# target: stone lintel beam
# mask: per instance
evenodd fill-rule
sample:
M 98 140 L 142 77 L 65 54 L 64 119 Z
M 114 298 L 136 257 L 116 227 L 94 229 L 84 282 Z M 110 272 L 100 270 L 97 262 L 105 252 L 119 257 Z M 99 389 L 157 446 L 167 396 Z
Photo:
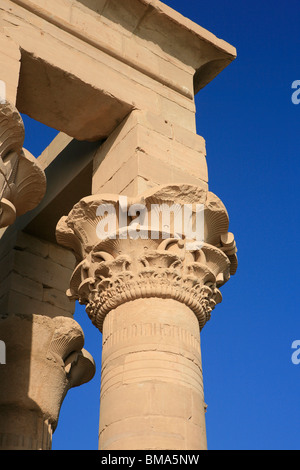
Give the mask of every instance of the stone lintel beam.
M 190 91 L 183 86 L 178 85 L 166 71 L 159 76 L 146 60 L 146 56 L 137 58 L 133 50 L 126 48 L 122 52 L 116 43 L 111 43 L 103 36 L 96 37 L 90 32 L 86 35 L 77 27 L 84 24 L 86 11 L 81 4 L 92 10 L 96 15 L 100 15 L 108 22 L 117 23 L 130 34 L 134 34 L 145 41 L 149 40 L 168 54 L 184 64 L 189 65 L 195 72 L 195 94 L 206 85 L 236 57 L 236 49 L 226 42 L 182 15 L 159 0 L 128 0 L 124 3 L 120 4 L 115 0 L 100 1 L 96 3 L 91 0 L 80 0 L 76 2 L 56 1 L 55 16 L 51 12 L 49 2 L 42 0 L 11 0 L 15 3 L 38 16 L 100 49 L 121 61 L 139 70 L 143 73 L 188 96 L 193 97 Z M 72 17 L 72 13 L 77 12 L 82 11 L 82 18 L 76 17 L 77 25 Z
M 80 140 L 97 140 L 107 137 L 132 109 L 147 109 L 195 132 L 195 115 L 194 94 L 209 82 L 237 56 L 235 48 L 179 14 L 159 1 L 139 0 L 129 0 L 125 3 L 114 0 L 101 1 L 96 3 L 90 0 L 56 0 L 51 3 L 45 0 L 2 0 L 2 30 L 21 48 L 21 67 L 17 101 L 18 109 L 44 123 Z

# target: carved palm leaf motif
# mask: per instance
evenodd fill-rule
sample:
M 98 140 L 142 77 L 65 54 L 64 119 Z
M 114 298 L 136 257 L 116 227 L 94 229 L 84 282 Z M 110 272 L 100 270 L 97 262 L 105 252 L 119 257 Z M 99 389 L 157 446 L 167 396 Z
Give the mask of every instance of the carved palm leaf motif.
M 22 148 L 23 146 L 25 134 L 23 121 L 19 113 L 13 106 L 7 102 L 4 104 L 0 104 L 0 227 L 6 227 L 14 223 L 16 217 L 22 215 L 36 207 L 41 201 L 44 196 L 46 188 L 46 179 L 43 171 L 38 164 L 35 158 L 26 150 Z
M 228 233 L 229 220 L 226 209 L 217 196 L 198 187 L 189 185 L 172 185 L 151 189 L 140 197 L 129 201 L 139 207 L 145 207 L 151 222 L 151 217 L 158 207 L 173 207 L 175 216 L 180 214 L 179 207 L 188 203 L 192 208 L 192 214 L 196 215 L 198 204 L 204 205 L 204 238 L 201 248 L 189 249 L 186 237 L 166 228 L 162 222 L 155 226 L 155 230 L 143 222 L 137 238 L 136 228 L 132 224 L 136 217 L 126 217 L 128 227 L 121 227 L 118 218 L 121 210 L 118 195 L 97 195 L 82 199 L 73 209 L 67 217 L 62 218 L 57 227 L 57 240 L 65 246 L 73 249 L 79 263 L 73 274 L 68 295 L 86 306 L 86 310 L 92 321 L 101 331 L 105 317 L 110 311 L 127 302 L 142 298 L 155 298 L 174 299 L 187 305 L 197 316 L 201 330 L 210 317 L 212 311 L 222 298 L 219 288 L 229 280 L 231 274 L 235 272 L 237 262 L 236 255 L 236 248 L 233 235 Z M 98 239 L 97 224 L 102 221 L 104 212 L 98 211 L 99 203 L 104 207 L 110 206 L 117 219 L 110 232 L 104 239 Z

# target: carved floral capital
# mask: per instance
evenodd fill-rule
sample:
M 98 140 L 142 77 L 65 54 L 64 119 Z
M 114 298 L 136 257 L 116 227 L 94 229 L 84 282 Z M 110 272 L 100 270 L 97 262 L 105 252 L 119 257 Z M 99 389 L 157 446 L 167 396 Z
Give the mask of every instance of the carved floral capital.
M 75 205 L 69 216 L 61 219 L 57 227 L 57 242 L 73 250 L 77 258 L 78 264 L 72 276 L 68 296 L 86 305 L 86 310 L 92 321 L 101 331 L 105 317 L 110 311 L 127 302 L 143 298 L 152 298 L 173 299 L 186 305 L 195 313 L 202 329 L 211 316 L 211 312 L 222 299 L 220 288 L 235 273 L 237 266 L 236 247 L 233 235 L 228 232 L 229 221 L 227 212 L 223 204 L 214 194 L 197 187 L 188 185 L 158 187 L 149 191 L 139 198 L 130 200 L 130 204 L 142 204 L 151 215 L 158 205 L 170 206 L 187 204 L 193 209 L 192 214 L 196 218 L 196 207 L 201 203 L 204 213 L 203 241 L 200 246 L 190 250 L 189 241 L 183 232 L 181 237 L 171 231 L 166 237 L 163 225 L 158 226 L 155 236 L 148 225 L 141 225 L 139 229 L 139 238 L 136 237 L 136 229 L 132 224 L 136 218 L 127 214 L 126 227 L 117 225 L 115 234 L 99 239 L 97 226 L 104 216 L 99 214 L 98 207 L 110 204 L 115 208 L 120 223 L 122 209 L 120 198 L 115 195 L 96 195 L 85 198 Z M 124 212 L 122 218 L 124 224 Z
M 7 350 L 7 364 L 0 367 L 0 401 L 1 405 L 0 434 L 0 448 L 6 450 L 10 444 L 17 448 L 23 448 L 25 445 L 36 450 L 35 446 L 39 445 L 44 435 L 30 425 L 24 427 L 21 420 L 11 421 L 11 416 L 19 413 L 27 413 L 28 417 L 35 415 L 46 424 L 47 446 L 51 446 L 52 434 L 56 429 L 63 400 L 70 389 L 89 382 L 95 375 L 95 363 L 92 357 L 84 348 L 84 334 L 79 324 L 71 318 L 58 316 L 52 318 L 41 315 L 19 315 L 9 316 L 1 321 L 1 337 L 5 342 Z
M 44 196 L 46 188 L 46 179 L 43 171 L 38 164 L 35 158 L 23 147 L 25 135 L 24 125 L 21 117 L 16 108 L 9 103 L 0 104 L 0 227 L 6 227 L 14 223 L 16 217 L 24 214 L 38 205 Z

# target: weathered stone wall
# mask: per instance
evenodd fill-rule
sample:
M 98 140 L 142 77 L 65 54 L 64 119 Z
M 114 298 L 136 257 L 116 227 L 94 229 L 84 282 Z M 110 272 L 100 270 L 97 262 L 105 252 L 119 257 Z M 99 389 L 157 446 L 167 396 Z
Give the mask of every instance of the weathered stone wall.
M 2 318 L 15 314 L 33 314 L 46 315 L 52 317 L 61 315 L 62 316 L 72 317 L 76 303 L 69 301 L 65 294 L 75 263 L 75 259 L 72 253 L 60 247 L 20 232 L 1 247 L 0 258 L 0 314 Z
M 207 188 L 208 176 L 206 157 L 206 147 L 204 139 L 200 136 L 160 116 L 144 111 L 134 110 L 109 137 L 96 153 L 94 161 L 93 188 L 93 193 L 107 193 L 124 194 L 128 196 L 135 196 L 154 186 L 165 184 L 178 184 L 183 182 Z

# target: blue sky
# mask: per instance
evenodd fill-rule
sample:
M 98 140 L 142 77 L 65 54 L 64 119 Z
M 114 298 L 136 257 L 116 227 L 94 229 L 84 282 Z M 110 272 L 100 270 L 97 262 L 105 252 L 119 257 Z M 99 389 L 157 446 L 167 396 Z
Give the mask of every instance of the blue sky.
M 206 139 L 210 182 L 210 189 L 224 201 L 230 216 L 230 229 L 235 234 L 239 251 L 239 268 L 236 275 L 222 289 L 223 303 L 216 308 L 210 321 L 202 332 L 202 345 L 205 397 L 208 405 L 207 420 L 207 433 L 209 450 L 251 449 L 300 449 L 300 366 L 292 363 L 292 343 L 300 338 L 300 319 L 298 301 L 299 254 L 298 237 L 300 232 L 299 215 L 299 140 L 300 106 L 292 103 L 292 83 L 300 78 L 300 1 L 214 0 L 204 2 L 193 0 L 168 0 L 167 4 L 237 48 L 238 58 L 211 83 L 197 95 L 197 132 Z M 101 352 L 101 335 L 90 323 L 83 309 L 77 306 L 75 318 L 83 327 L 86 338 L 86 346 L 97 362 L 97 373 L 92 382 L 69 392 L 62 407 L 59 425 L 54 437 L 53 449 L 97 449 Z M 34 123 L 25 117 L 27 132 L 25 146 L 37 156 L 54 136 L 55 132 Z

